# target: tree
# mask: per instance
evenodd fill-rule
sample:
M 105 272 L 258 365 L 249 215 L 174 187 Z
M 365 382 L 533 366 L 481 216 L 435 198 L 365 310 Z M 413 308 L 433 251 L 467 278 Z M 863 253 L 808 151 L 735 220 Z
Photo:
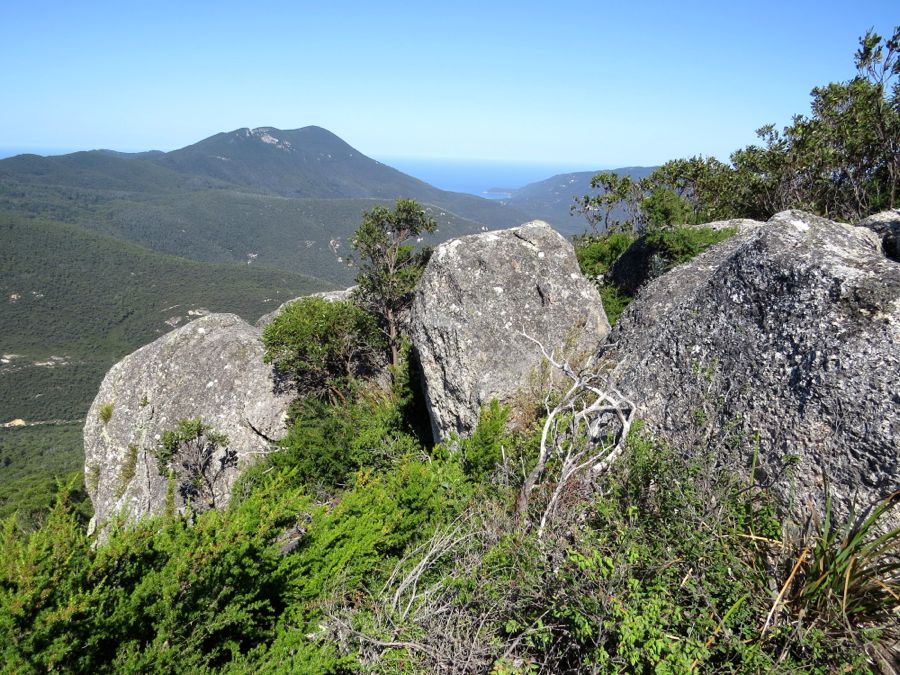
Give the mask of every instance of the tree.
M 604 232 L 621 231 L 631 231 L 638 212 L 638 203 L 640 199 L 640 186 L 627 175 L 620 175 L 613 172 L 600 172 L 591 178 L 591 188 L 602 190 L 598 195 L 586 195 L 576 200 L 571 211 L 583 214 L 595 233 L 600 231 Z M 624 211 L 624 218 L 620 220 L 611 216 L 617 207 Z
M 332 401 L 344 401 L 346 392 L 353 379 L 373 370 L 377 351 L 383 344 L 378 328 L 372 316 L 349 301 L 330 302 L 318 297 L 307 297 L 290 304 L 264 329 L 262 339 L 265 349 L 264 361 L 275 365 L 277 373 L 292 380 L 300 396 L 313 396 Z
M 416 201 L 409 199 L 398 199 L 393 211 L 379 205 L 363 215 L 362 222 L 351 243 L 360 257 L 360 268 L 356 278 L 358 301 L 376 317 L 390 349 L 392 365 L 397 366 L 401 360 L 400 316 L 411 304 L 415 288 L 430 254 L 430 249 L 426 248 L 417 252 L 409 240 L 422 234 L 434 232 L 437 224 Z

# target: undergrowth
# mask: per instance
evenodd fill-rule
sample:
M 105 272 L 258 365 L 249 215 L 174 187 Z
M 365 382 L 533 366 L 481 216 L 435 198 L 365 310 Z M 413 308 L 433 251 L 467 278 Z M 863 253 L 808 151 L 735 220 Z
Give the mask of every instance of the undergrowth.
M 484 408 L 480 425 L 469 438 L 431 447 L 421 443 L 404 411 L 416 409 L 409 378 L 398 373 L 391 388 L 359 387 L 347 403 L 308 402 L 297 409 L 293 431 L 281 449 L 243 474 L 226 509 L 179 515 L 175 511 L 128 527 L 112 525 L 102 543 L 91 538 L 63 492 L 42 527 L 29 534 L 8 518 L 0 534 L 0 672 L 233 672 L 508 673 L 871 672 L 888 658 L 898 609 L 897 534 L 877 529 L 896 502 L 896 495 L 844 527 L 827 518 L 800 543 L 784 539 L 771 496 L 744 476 L 722 470 L 701 453 L 690 459 L 641 430 L 633 431 L 613 470 L 597 481 L 574 481 L 559 501 L 554 525 L 541 540 L 514 512 L 525 469 L 534 463 L 541 419 L 513 433 L 506 428 L 510 410 L 495 403 Z M 559 467 L 550 461 L 530 507 L 541 513 Z

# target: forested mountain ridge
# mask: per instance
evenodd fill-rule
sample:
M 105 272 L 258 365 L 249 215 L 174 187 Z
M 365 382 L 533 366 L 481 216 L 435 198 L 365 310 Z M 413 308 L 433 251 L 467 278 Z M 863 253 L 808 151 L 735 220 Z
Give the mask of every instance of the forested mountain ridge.
M 400 197 L 413 198 L 429 207 L 439 226 L 434 242 L 480 230 L 516 225 L 529 219 L 525 213 L 476 196 L 443 191 L 365 156 L 326 129 L 311 127 L 286 131 L 265 127 L 220 133 L 192 145 L 170 152 L 120 153 L 103 149 L 49 157 L 21 155 L 0 161 L 0 210 L 41 216 L 74 223 L 157 251 L 209 262 L 250 262 L 318 277 L 339 285 L 348 283 L 353 275 L 342 262 L 346 241 L 367 209 Z

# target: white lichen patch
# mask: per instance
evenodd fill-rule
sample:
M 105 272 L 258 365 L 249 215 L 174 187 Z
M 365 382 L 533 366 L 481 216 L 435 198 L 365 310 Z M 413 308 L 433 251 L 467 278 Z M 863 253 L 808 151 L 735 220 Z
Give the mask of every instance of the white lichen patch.
M 800 232 L 807 232 L 810 228 L 809 224 L 802 221 L 798 219 L 792 219 L 788 222 Z

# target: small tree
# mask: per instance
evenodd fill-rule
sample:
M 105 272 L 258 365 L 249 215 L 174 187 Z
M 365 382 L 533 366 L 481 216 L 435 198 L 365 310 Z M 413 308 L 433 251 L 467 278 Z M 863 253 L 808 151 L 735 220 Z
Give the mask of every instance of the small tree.
M 300 396 L 311 395 L 334 402 L 345 399 L 345 393 L 351 380 L 373 369 L 376 352 L 384 345 L 373 317 L 349 301 L 330 302 L 318 297 L 307 297 L 288 305 L 263 331 L 262 340 L 266 350 L 264 357 L 265 363 L 273 363 L 281 376 L 292 379 Z
M 400 316 L 411 304 L 415 288 L 430 254 L 427 248 L 417 252 L 409 240 L 422 234 L 434 232 L 437 224 L 416 201 L 409 199 L 398 199 L 393 211 L 379 205 L 363 215 L 362 222 L 351 243 L 360 256 L 360 268 L 356 280 L 358 287 L 357 296 L 361 305 L 369 310 L 377 318 L 390 350 L 392 365 L 397 366 L 401 359 Z
M 576 198 L 575 203 L 571 208 L 572 211 L 582 214 L 591 226 L 594 233 L 620 231 L 624 232 L 633 231 L 635 221 L 639 213 L 639 202 L 641 198 L 640 184 L 632 180 L 630 176 L 607 171 L 596 174 L 591 180 L 591 187 L 602 191 L 597 195 L 586 195 L 581 198 Z M 624 219 L 612 218 L 616 208 L 623 212 Z

